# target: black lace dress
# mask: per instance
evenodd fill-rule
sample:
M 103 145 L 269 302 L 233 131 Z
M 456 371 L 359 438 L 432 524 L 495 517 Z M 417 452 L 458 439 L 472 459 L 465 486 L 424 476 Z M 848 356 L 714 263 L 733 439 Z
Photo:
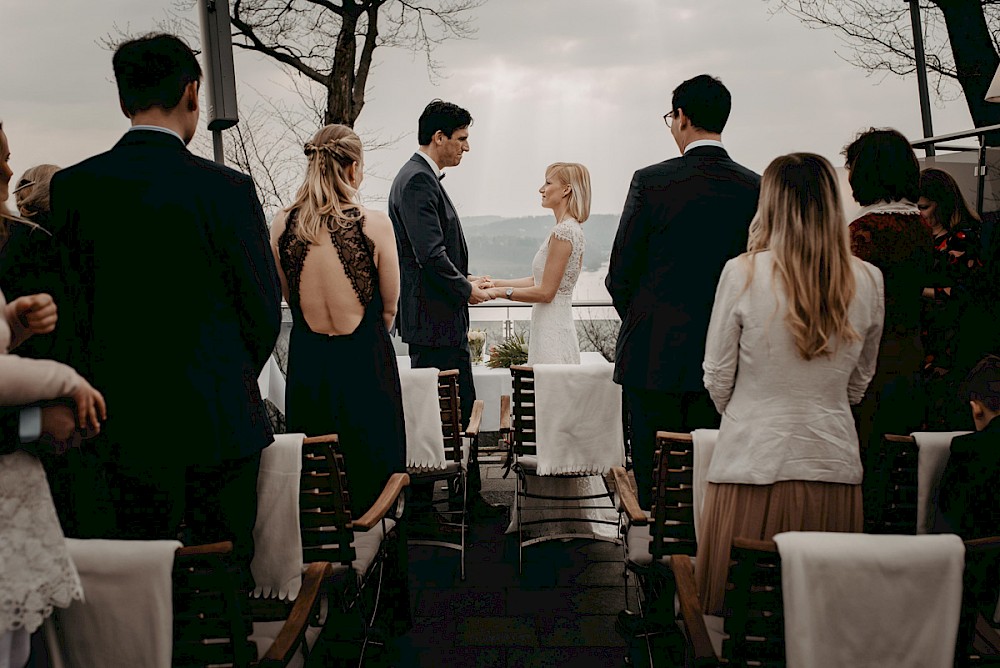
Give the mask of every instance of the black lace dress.
M 358 298 L 365 308 L 362 320 L 352 334 L 330 335 L 312 331 L 303 316 L 300 299 L 300 277 L 310 246 L 295 235 L 297 212 L 292 211 L 278 243 L 280 265 L 287 279 L 293 325 L 290 336 L 287 373 L 286 408 L 287 431 L 316 435 L 335 433 L 339 435 L 350 488 L 352 515 L 359 518 L 374 502 L 391 473 L 405 471 L 405 436 L 399 374 L 394 351 L 382 317 L 383 306 L 372 242 L 363 233 L 364 218 L 360 215 L 346 227 L 331 224 L 330 237 Z

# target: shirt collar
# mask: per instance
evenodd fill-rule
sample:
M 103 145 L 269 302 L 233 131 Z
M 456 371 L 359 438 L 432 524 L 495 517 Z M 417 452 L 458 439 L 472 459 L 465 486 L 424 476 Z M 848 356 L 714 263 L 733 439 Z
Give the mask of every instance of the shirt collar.
M 442 175 L 442 172 L 432 158 L 422 150 L 418 150 L 417 155 L 421 156 L 431 167 L 435 174 L 439 179 Z
M 171 135 L 175 137 L 184 144 L 183 138 L 175 131 L 169 128 L 153 125 L 134 125 L 129 128 L 128 132 L 137 131 L 155 131 Z
M 685 153 L 695 148 L 711 146 L 724 149 L 724 146 L 721 141 L 715 140 L 702 139 L 694 141 L 687 145 L 684 152 Z
M 894 202 L 880 201 L 862 208 L 853 217 L 852 222 L 870 214 L 919 214 L 919 211 L 914 203 L 905 198 Z

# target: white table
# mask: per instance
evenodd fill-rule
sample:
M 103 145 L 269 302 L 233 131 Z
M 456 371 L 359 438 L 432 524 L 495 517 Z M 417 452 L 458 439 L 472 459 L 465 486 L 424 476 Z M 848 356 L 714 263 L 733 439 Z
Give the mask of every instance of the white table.
M 508 395 L 512 394 L 512 380 L 509 368 L 491 368 L 483 364 L 473 366 L 473 378 L 477 399 L 484 400 L 484 412 L 481 424 L 481 432 L 494 432 L 499 430 L 500 408 L 500 397 L 504 394 Z M 581 352 L 581 364 L 605 363 L 604 357 L 599 352 Z M 397 356 L 398 365 L 400 369 L 410 368 L 410 360 L 408 356 Z

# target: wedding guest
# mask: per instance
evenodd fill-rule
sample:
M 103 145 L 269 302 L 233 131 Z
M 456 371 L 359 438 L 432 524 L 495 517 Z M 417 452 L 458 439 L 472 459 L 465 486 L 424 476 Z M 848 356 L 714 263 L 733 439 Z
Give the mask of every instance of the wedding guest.
M 861 461 L 850 406 L 860 401 L 874 373 L 883 323 L 882 276 L 876 267 L 852 257 L 834 170 L 824 158 L 806 152 L 777 157 L 763 173 L 759 210 L 751 226 L 746 253 L 726 263 L 717 290 L 706 342 L 703 380 L 723 420 L 709 468 L 695 570 L 703 607 L 710 614 L 718 614 L 722 606 L 732 539 L 736 536 L 767 541 L 782 531 L 862 531 Z
M 492 297 L 532 303 L 527 363 L 580 364 L 579 342 L 572 310 L 572 295 L 581 271 L 585 246 L 583 224 L 589 217 L 591 194 L 589 170 L 579 163 L 554 163 L 546 169 L 544 183 L 540 189 L 542 207 L 552 209 L 556 222 L 532 260 L 532 276 L 515 279 L 491 279 L 493 286 L 490 290 Z
M 406 442 L 399 373 L 388 330 L 394 321 L 400 290 L 399 266 L 393 225 L 385 213 L 362 206 L 356 196 L 363 177 L 364 162 L 361 139 L 345 125 L 328 125 L 320 129 L 304 147 L 307 162 L 304 180 L 293 203 L 277 215 L 271 226 L 271 248 L 279 268 L 282 291 L 294 317 L 289 343 L 286 400 L 287 430 L 315 435 L 338 433 L 348 477 L 353 517 L 361 517 L 374 503 L 392 472 L 406 472 Z M 390 633 L 401 636 L 411 626 L 405 535 L 393 542 L 396 552 L 384 576 Z
M 277 215 L 270 228 L 271 248 L 278 266 L 282 289 L 293 315 L 288 354 L 286 421 L 288 431 L 314 434 L 338 433 L 350 479 L 352 512 L 359 518 L 375 501 L 392 472 L 405 472 L 405 438 L 399 374 L 388 330 L 395 317 L 399 291 L 399 267 L 392 225 L 386 213 L 360 206 L 356 194 L 363 177 L 362 143 L 348 126 L 330 125 L 321 128 L 305 146 L 307 161 L 305 178 L 293 203 Z
M 476 396 L 468 337 L 470 321 L 468 306 L 492 299 L 482 278 L 469 274 L 468 250 L 459 216 L 441 183 L 445 169 L 459 166 L 465 152 L 470 151 L 469 130 L 473 120 L 468 111 L 454 104 L 437 99 L 427 105 L 418 119 L 418 149 L 397 174 L 391 186 L 388 203 L 399 252 L 401 291 L 396 327 L 403 342 L 408 343 L 411 368 L 457 369 L 463 427 L 467 426 Z M 473 516 L 492 517 L 504 514 L 502 510 L 493 506 L 480 495 L 482 486 L 476 441 L 469 456 L 466 493 Z M 429 504 L 429 485 L 413 487 L 414 501 Z
M 973 367 L 965 381 L 966 395 L 976 429 L 974 433 L 956 437 L 952 440 L 950 454 L 939 488 L 935 532 L 958 533 L 964 539 L 982 538 L 996 535 L 1000 524 L 1000 497 L 995 493 L 1000 486 L 1000 412 L 1000 356 L 988 355 Z
M 256 381 L 275 344 L 280 326 L 280 287 L 261 207 L 251 177 L 195 155 L 186 148 L 198 128 L 201 69 L 193 51 L 174 35 L 152 34 L 122 43 L 112 58 L 121 109 L 133 125 L 111 149 L 55 174 L 51 186 L 53 240 L 62 254 L 61 270 L 70 297 L 66 307 L 75 329 L 62 329 L 60 336 L 74 337 L 67 353 L 74 365 L 101 387 L 115 411 L 98 444 L 112 478 L 118 516 L 117 537 L 129 539 L 175 539 L 184 526 L 183 542 L 191 544 L 233 540 L 236 563 L 249 566 L 256 509 L 256 483 L 260 452 L 274 437 Z
M 990 349 L 992 338 L 986 306 L 989 296 L 984 284 L 987 279 L 981 239 L 981 224 L 978 216 L 970 209 L 953 177 L 943 170 L 930 168 L 921 171 L 918 209 L 935 236 L 932 269 L 923 289 L 922 338 L 925 350 L 924 379 L 928 397 L 927 428 L 934 430 L 964 429 L 970 426 L 967 407 L 959 397 L 959 385 L 972 366 Z
M 622 323 L 617 342 L 614 381 L 622 386 L 631 424 L 631 452 L 639 503 L 648 510 L 652 504 L 652 467 L 656 430 L 683 431 L 717 426 L 718 420 L 702 381 L 701 364 L 712 296 L 725 262 L 746 248 L 747 230 L 757 206 L 760 176 L 732 160 L 722 143 L 722 133 L 731 112 L 731 92 L 715 77 L 700 75 L 680 84 L 673 92 L 671 109 L 663 118 L 682 156 L 638 170 L 633 177 L 612 249 L 606 285 Z
M 50 180 L 59 167 L 51 164 L 41 164 L 25 170 L 12 192 L 21 219 L 9 222 L 6 226 L 7 237 L 0 250 L 0 283 L 10 299 L 24 295 L 45 292 L 53 295 L 57 304 L 62 302 L 58 272 L 58 257 L 51 239 L 50 228 Z M 18 354 L 25 357 L 40 358 L 50 357 L 56 354 L 52 347 L 56 337 L 34 337 L 19 348 Z
M 96 434 L 107 414 L 103 396 L 70 367 L 48 360 L 31 360 L 8 354 L 9 350 L 36 334 L 51 334 L 58 318 L 55 303 L 48 294 L 25 295 L 8 303 L 0 291 L 0 403 L 4 429 L 0 435 L 0 527 L 0 646 L 0 665 L 20 668 L 28 663 L 31 636 L 55 607 L 67 607 L 73 599 L 82 599 L 81 583 L 68 553 L 43 468 L 33 453 L 47 449 L 62 451 L 80 439 L 81 429 Z M 0 217 L 6 218 L 10 176 L 8 139 L 0 124 Z M 68 402 L 21 406 L 56 400 Z
M 851 249 L 854 255 L 878 267 L 885 278 L 885 323 L 877 371 L 864 400 L 857 409 L 857 423 L 866 470 L 873 470 L 877 448 L 869 447 L 886 433 L 908 433 L 921 428 L 925 415 L 925 403 L 918 379 L 924 356 L 920 335 L 921 296 L 931 264 L 933 241 L 929 226 L 922 221 L 916 206 L 919 195 L 919 164 L 907 139 L 896 130 L 872 128 L 860 134 L 844 150 L 853 197 L 863 208 L 850 224 Z

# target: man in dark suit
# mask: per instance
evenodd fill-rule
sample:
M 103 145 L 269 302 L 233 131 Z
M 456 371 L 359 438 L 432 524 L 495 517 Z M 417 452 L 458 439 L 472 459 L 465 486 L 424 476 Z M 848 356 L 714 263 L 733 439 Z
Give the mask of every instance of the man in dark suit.
M 732 161 L 720 140 L 732 106 L 729 92 L 718 79 L 703 74 L 681 84 L 673 91 L 672 108 L 663 118 L 683 156 L 638 170 L 633 177 L 610 258 L 606 285 L 622 323 L 617 343 L 614 381 L 622 385 L 631 424 L 631 454 L 640 505 L 648 509 L 652 504 L 652 462 L 656 430 L 685 431 L 701 427 L 717 427 L 720 421 L 701 379 L 705 340 L 717 282 L 726 261 L 746 250 L 749 224 L 756 210 L 760 176 Z
M 469 148 L 468 137 L 472 118 L 468 111 L 448 102 L 434 100 L 423 110 L 418 123 L 418 151 L 403 165 L 392 184 L 389 197 L 389 213 L 396 234 L 401 276 L 401 293 L 396 326 L 403 341 L 408 344 L 412 368 L 458 369 L 463 424 L 467 425 L 475 398 L 469 343 L 469 305 L 489 300 L 490 294 L 481 287 L 482 279 L 468 273 L 468 250 L 458 214 L 440 182 L 444 168 L 457 166 Z M 474 515 L 495 514 L 494 509 L 480 497 L 481 483 L 477 454 L 474 450 L 470 455 L 467 493 Z M 414 489 L 415 501 L 427 501 L 428 490 Z
M 201 68 L 190 48 L 172 35 L 151 35 L 121 44 L 112 58 L 121 107 L 133 126 L 111 150 L 57 173 L 51 182 L 54 242 L 61 250 L 68 319 L 60 323 L 67 360 L 104 392 L 110 411 L 98 448 L 112 472 L 118 537 L 134 539 L 176 538 L 183 523 L 185 540 L 196 543 L 231 539 L 241 563 L 249 563 L 256 510 L 256 481 L 260 451 L 272 442 L 272 431 L 256 380 L 273 348 L 280 328 L 280 287 L 260 203 L 250 177 L 192 154 L 186 148 L 198 127 Z

